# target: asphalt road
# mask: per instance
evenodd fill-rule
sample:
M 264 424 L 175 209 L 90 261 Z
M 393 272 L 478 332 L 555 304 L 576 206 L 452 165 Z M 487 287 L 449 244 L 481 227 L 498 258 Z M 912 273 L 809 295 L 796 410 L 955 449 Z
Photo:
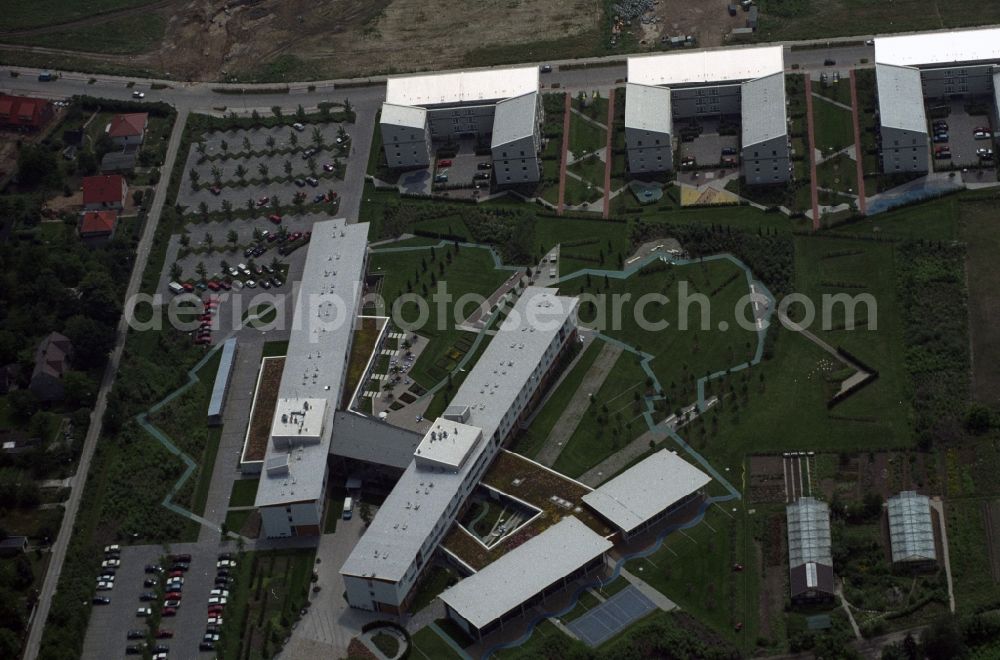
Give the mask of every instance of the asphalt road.
M 25 660 L 33 660 L 38 656 L 43 629 L 61 572 L 90 465 L 102 427 L 103 416 L 106 408 L 108 394 L 115 380 L 128 329 L 128 320 L 123 313 L 116 330 L 116 342 L 103 376 L 91 417 L 91 422 L 84 443 L 72 490 L 65 504 L 65 511 L 58 535 L 51 548 L 49 565 L 38 599 L 24 654 Z M 136 251 L 135 262 L 126 292 L 126 301 L 138 292 L 162 210 L 166 199 L 169 177 L 165 175 L 156 187 L 152 205 Z M 178 112 L 177 119 L 169 140 L 166 158 L 162 171 L 170 172 L 176 159 L 188 113 L 185 108 Z

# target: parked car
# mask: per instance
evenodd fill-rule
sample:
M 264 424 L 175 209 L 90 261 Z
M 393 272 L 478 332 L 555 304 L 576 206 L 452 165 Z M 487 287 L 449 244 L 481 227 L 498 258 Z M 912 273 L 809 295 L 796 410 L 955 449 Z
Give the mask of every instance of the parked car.
M 477 180 L 488 181 L 491 177 L 490 172 L 477 172 L 472 179 Z
M 304 179 L 300 178 L 296 178 L 294 181 L 294 184 L 299 187 L 304 187 L 306 184 Z
M 143 91 L 136 90 L 132 92 L 132 97 L 135 99 L 139 99 L 139 100 L 143 99 L 145 95 Z
M 110 604 L 111 601 L 109 597 L 101 596 L 94 596 L 92 599 L 92 604 L 97 605 L 105 605 Z
M 730 156 L 726 156 L 721 159 L 722 165 L 726 167 L 734 167 L 738 164 L 735 158 Z
M 104 551 L 105 555 L 109 555 L 111 554 L 116 555 L 120 554 L 121 549 L 119 544 L 105 546 Z
M 215 588 L 210 591 L 210 596 L 221 596 L 228 597 L 229 595 L 228 590 Z
M 977 127 L 974 131 L 974 139 L 989 139 L 991 136 L 987 128 Z
M 117 568 L 121 565 L 120 559 L 114 558 L 103 560 L 102 564 L 102 568 L 111 567 Z
M 280 279 L 276 277 L 272 277 L 271 279 L 271 283 L 273 287 L 279 288 L 283 285 L 283 281 Z
M 482 161 L 484 162 L 479 162 L 477 165 L 477 169 L 482 170 L 491 170 L 492 168 L 492 163 L 488 161 Z
M 182 600 L 182 593 L 179 591 L 170 591 L 164 595 L 165 600 Z
M 161 616 L 165 617 L 169 617 L 176 616 L 177 612 L 176 608 L 167 606 L 163 608 L 161 612 Z
M 180 571 L 185 572 L 189 570 L 191 564 L 184 562 L 177 562 L 172 565 L 171 570 L 174 571 Z
M 215 648 L 215 643 L 207 641 L 203 641 L 199 643 L 199 650 L 206 652 L 213 651 Z
M 301 132 L 305 130 L 305 126 L 301 123 L 297 122 L 292 125 L 292 128 L 299 132 Z
M 319 183 L 318 179 L 314 177 L 307 177 L 305 180 L 307 184 L 311 186 L 312 187 L 317 187 Z
M 278 214 L 271 214 L 268 218 L 269 221 L 277 225 L 281 223 L 282 221 L 282 216 Z
M 161 639 L 172 638 L 174 635 L 173 631 L 169 629 L 158 629 L 154 635 L 157 639 Z
M 952 155 L 950 149 L 942 149 L 940 148 L 935 150 L 934 155 L 935 159 L 950 159 Z
M 144 618 L 151 616 L 152 612 L 151 607 L 144 606 L 137 608 L 136 612 L 136 616 Z
M 438 162 L 438 166 L 439 168 L 450 167 L 453 165 L 453 161 L 450 159 L 443 159 L 439 161 Z
M 329 172 L 333 172 L 335 169 L 333 163 L 328 162 L 323 164 L 323 167 L 324 171 Z
M 824 60 L 824 66 L 832 66 L 836 64 L 836 60 L 828 58 Z
M 546 64 L 540 66 L 540 73 L 546 74 L 547 73 L 551 73 L 552 71 L 552 67 L 553 66 Z
M 448 175 L 445 173 L 440 173 L 435 175 L 434 180 L 435 183 L 444 183 L 448 181 Z
M 211 625 L 222 626 L 224 622 L 222 616 L 211 616 L 207 618 L 207 625 Z
M 173 608 L 175 609 L 181 606 L 181 601 L 176 599 L 170 599 L 164 601 L 164 608 Z
M 112 590 L 114 586 L 113 582 L 105 581 L 98 581 L 96 588 L 97 591 L 107 591 Z
M 733 156 L 737 154 L 737 151 L 735 147 L 723 147 L 721 150 L 721 156 Z
M 261 196 L 257 201 L 257 207 L 261 207 L 265 206 L 270 202 L 270 198 L 267 196 Z
M 976 153 L 979 158 L 985 160 L 989 160 L 993 158 L 993 150 L 989 148 L 979 148 Z
M 146 649 L 145 645 L 135 644 L 127 645 L 125 651 L 126 655 L 138 655 L 143 653 Z
M 209 189 L 212 194 L 217 196 L 221 194 L 221 187 L 217 186 L 213 186 Z
M 948 133 L 940 133 L 934 135 L 932 141 L 935 143 L 939 143 L 948 142 L 949 138 Z
M 256 288 L 257 284 L 255 280 L 250 279 L 245 281 L 245 287 L 251 289 Z
M 148 602 L 157 600 L 157 594 L 154 592 L 148 591 L 140 594 L 139 599 L 144 602 Z
M 214 596 L 209 598 L 208 603 L 211 605 L 217 604 L 220 605 L 226 605 L 228 598 L 221 596 Z

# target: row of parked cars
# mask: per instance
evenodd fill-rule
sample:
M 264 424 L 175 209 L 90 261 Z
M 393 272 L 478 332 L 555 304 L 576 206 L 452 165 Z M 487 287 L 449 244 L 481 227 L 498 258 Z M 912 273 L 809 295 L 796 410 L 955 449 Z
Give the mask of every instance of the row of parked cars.
M 224 610 L 229 598 L 229 586 L 234 582 L 237 563 L 232 553 L 222 553 L 218 556 L 216 578 L 208 600 L 206 629 L 199 647 L 201 651 L 213 651 L 220 638 Z
M 170 571 L 165 571 L 158 563 L 145 566 L 146 576 L 142 584 L 146 591 L 141 592 L 139 598 L 142 604 L 136 609 L 136 617 L 147 618 L 153 615 L 153 606 L 147 603 L 155 603 L 161 599 L 156 590 L 162 582 L 164 591 L 160 613 L 161 617 L 174 617 L 181 604 L 184 574 L 190 568 L 191 556 L 186 554 L 167 556 L 172 563 Z M 159 641 L 151 645 L 144 642 L 129 644 L 126 648 L 126 655 L 145 655 L 150 652 L 155 660 L 167 660 L 169 652 L 169 646 Z M 126 635 L 129 641 L 146 640 L 147 630 L 139 628 L 129 630 Z M 157 640 L 171 639 L 174 634 L 172 630 L 158 627 L 153 633 L 153 637 Z
M 115 585 L 116 573 L 121 564 L 119 545 L 109 545 L 104 548 L 104 556 L 101 566 L 101 571 L 97 578 L 96 590 L 99 592 L 108 592 L 113 590 Z M 110 604 L 111 600 L 109 595 L 99 593 L 93 597 L 92 603 L 95 605 L 105 605 Z
M 950 141 L 950 136 L 948 123 L 943 120 L 935 120 L 932 124 L 932 130 L 933 134 L 932 141 L 937 145 L 934 150 L 934 155 L 935 159 L 949 159 L 953 156 L 950 147 L 947 143 Z M 991 139 L 991 130 L 987 127 L 978 126 L 973 129 L 973 136 L 975 140 Z M 980 161 L 989 162 L 993 161 L 993 152 L 992 148 L 986 147 L 981 147 L 976 150 L 976 154 Z

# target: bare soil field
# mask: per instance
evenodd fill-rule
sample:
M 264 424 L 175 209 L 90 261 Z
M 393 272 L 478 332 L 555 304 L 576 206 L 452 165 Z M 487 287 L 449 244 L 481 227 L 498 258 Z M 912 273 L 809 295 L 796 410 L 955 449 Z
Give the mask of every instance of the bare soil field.
M 974 399 L 989 404 L 1000 404 L 1000 369 L 996 368 L 1000 360 L 1000 268 L 997 263 L 996 256 L 1000 250 L 1000 226 L 996 221 L 995 205 L 988 202 L 962 204 L 961 223 L 962 237 L 967 246 L 966 272 L 969 295 L 969 318 L 972 364 L 972 391 Z
M 726 37 L 732 29 L 746 26 L 747 14 L 740 8 L 734 16 L 730 16 L 727 9 L 732 0 L 705 0 L 695 3 L 685 0 L 662 0 L 653 9 L 654 22 L 640 23 L 633 31 L 640 46 L 657 47 L 662 37 L 689 36 L 695 37 L 697 46 L 702 47 L 720 46 L 726 43 Z

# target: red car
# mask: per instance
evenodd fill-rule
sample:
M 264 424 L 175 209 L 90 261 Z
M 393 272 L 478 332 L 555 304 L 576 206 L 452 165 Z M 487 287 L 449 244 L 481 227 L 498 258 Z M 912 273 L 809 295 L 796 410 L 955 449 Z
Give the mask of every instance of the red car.
M 212 280 L 207 283 L 208 288 L 213 291 L 219 291 L 221 287 L 220 286 L 218 282 L 214 280 Z
M 173 578 L 174 577 L 184 577 L 184 572 L 179 570 L 175 571 L 172 571 L 169 575 L 169 577 Z
M 210 187 L 210 191 L 213 195 L 217 195 L 221 194 L 221 188 L 217 186 Z
M 266 206 L 269 202 L 270 201 L 269 197 L 265 196 L 263 196 L 257 200 L 257 206 L 260 207 Z
M 223 280 L 225 281 L 220 282 L 220 287 L 224 290 L 228 291 L 232 289 L 232 284 L 228 281 Z
M 190 282 L 186 282 L 182 284 L 183 289 L 187 292 L 193 292 L 195 287 L 193 286 L 195 285 Z
M 211 336 L 200 336 L 194 339 L 194 344 L 199 345 L 206 345 L 211 343 Z
M 277 225 L 281 223 L 282 221 L 282 216 L 277 214 L 273 214 L 268 217 L 269 221 Z
M 155 636 L 158 639 L 165 639 L 173 637 L 173 631 L 168 629 L 160 629 L 156 631 Z
M 444 167 L 449 167 L 453 165 L 452 160 L 448 159 L 443 159 L 438 162 L 438 166 L 439 168 Z
M 161 612 L 161 616 L 168 617 L 176 616 L 177 612 L 176 608 L 172 607 L 164 607 Z
M 164 597 L 166 601 L 167 600 L 182 600 L 182 592 L 172 591 L 172 592 L 166 593 Z
M 208 615 L 221 615 L 224 609 L 222 605 L 210 605 L 207 609 Z
M 268 234 L 266 238 L 267 242 L 273 242 L 278 239 L 278 234 L 274 233 L 270 233 L 272 234 Z

